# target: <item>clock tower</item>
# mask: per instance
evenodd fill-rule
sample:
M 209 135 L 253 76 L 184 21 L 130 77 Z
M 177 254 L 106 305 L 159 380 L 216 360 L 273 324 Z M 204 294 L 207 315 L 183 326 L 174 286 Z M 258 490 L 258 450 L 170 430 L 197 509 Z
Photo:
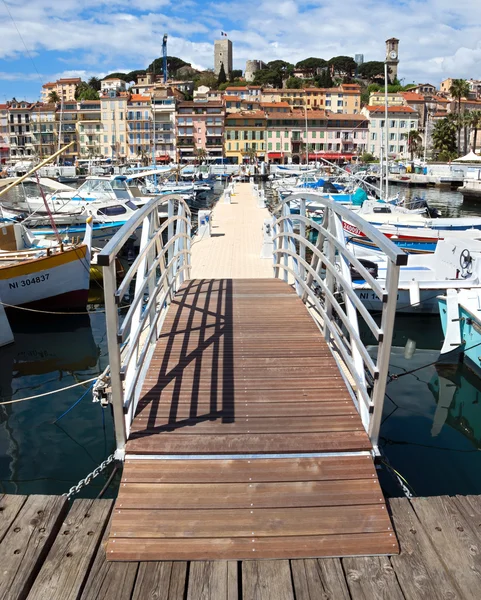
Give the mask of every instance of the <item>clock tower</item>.
M 391 83 L 397 78 L 398 72 L 399 56 L 398 58 L 399 40 L 395 38 L 391 38 L 386 41 L 386 62 L 390 70 L 389 77 Z

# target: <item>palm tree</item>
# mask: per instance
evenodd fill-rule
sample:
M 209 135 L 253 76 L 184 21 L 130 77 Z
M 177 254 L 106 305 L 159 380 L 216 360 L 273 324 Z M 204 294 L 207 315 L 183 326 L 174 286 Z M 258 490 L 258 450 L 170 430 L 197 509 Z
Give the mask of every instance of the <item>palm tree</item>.
M 94 76 L 88 80 L 88 84 L 89 86 L 97 91 L 100 91 L 101 87 L 101 83 L 100 79 Z
M 449 92 L 454 99 L 457 100 L 457 113 L 459 118 L 461 112 L 461 99 L 467 97 L 470 91 L 469 85 L 467 81 L 463 79 L 453 79 Z M 458 122 L 458 140 L 457 144 L 458 154 L 460 154 L 461 132 L 462 124 Z
M 421 146 L 422 138 L 418 130 L 413 129 L 409 131 L 408 136 L 408 148 L 411 155 L 411 161 L 415 160 L 414 159 L 414 154 L 419 151 Z
M 469 112 L 470 121 L 470 125 L 473 131 L 473 144 L 472 148 L 473 152 L 476 152 L 477 144 L 477 138 L 478 130 L 481 125 L 481 110 L 473 110 Z
M 197 146 L 194 150 L 194 154 L 197 160 L 198 164 L 200 164 L 206 160 L 207 156 L 207 152 L 203 147 L 197 148 Z
M 51 91 L 49 94 L 48 98 L 48 102 L 51 103 L 56 104 L 60 103 L 60 97 L 56 91 Z
M 257 152 L 251 147 L 250 147 L 245 150 L 245 154 L 249 160 L 249 163 L 252 164 L 257 161 Z
M 456 156 L 456 140 L 457 120 L 456 115 L 451 113 L 446 117 L 437 121 L 434 126 L 432 135 L 433 147 L 438 153 L 438 158 L 441 160 L 450 160 Z

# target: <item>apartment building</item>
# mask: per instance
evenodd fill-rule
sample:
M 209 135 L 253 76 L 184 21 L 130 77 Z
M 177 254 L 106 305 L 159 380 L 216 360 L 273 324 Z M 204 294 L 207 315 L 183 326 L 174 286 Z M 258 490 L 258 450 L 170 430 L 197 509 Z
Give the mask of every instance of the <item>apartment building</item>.
M 0 164 L 5 164 L 9 158 L 10 150 L 9 125 L 8 122 L 8 104 L 0 104 Z
M 101 146 L 102 150 L 102 155 L 113 160 L 125 160 L 127 156 L 126 126 L 127 104 L 129 96 L 127 92 L 110 92 L 100 97 L 103 131 L 102 135 L 103 137 Z
M 267 161 L 280 164 L 302 162 L 306 160 L 306 151 L 308 160 L 317 160 L 321 157 L 328 160 L 343 161 L 349 160 L 363 152 L 368 142 L 368 135 L 369 121 L 363 114 L 339 115 L 326 111 L 293 109 L 287 114 L 279 112 L 272 112 L 267 115 Z
M 66 101 L 56 112 L 56 119 L 58 123 L 58 133 L 60 140 L 60 146 L 62 147 L 72 142 L 74 142 L 60 157 L 61 162 L 73 164 L 79 156 L 79 146 L 77 136 L 78 107 L 76 101 Z
M 102 152 L 103 130 L 101 107 L 101 100 L 85 100 L 78 103 L 78 112 L 77 127 L 79 146 L 79 154 L 81 158 L 92 158 L 101 156 Z
M 378 106 L 367 106 L 362 109 L 362 113 L 369 118 L 369 138 L 367 151 L 377 157 L 381 157 L 381 146 L 387 147 L 387 152 L 390 158 L 395 159 L 406 159 L 410 157 L 408 145 L 408 135 L 410 130 L 418 130 L 420 118 L 418 112 L 408 106 L 392 106 L 388 107 L 388 137 L 387 142 L 383 143 L 385 132 L 385 108 Z
M 41 95 L 41 101 L 48 104 L 50 92 L 54 91 L 58 94 L 59 98 L 65 102 L 70 102 L 75 100 L 75 94 L 77 87 L 81 82 L 81 78 L 61 78 L 54 82 L 48 82 L 42 86 Z
M 32 142 L 35 154 L 40 160 L 53 154 L 57 150 L 58 138 L 58 125 L 56 120 L 57 108 L 54 103 L 39 103 L 34 104 L 31 108 L 30 119 L 30 129 Z
M 238 164 L 249 162 L 253 156 L 261 160 L 265 160 L 266 156 L 266 137 L 267 116 L 264 111 L 252 111 L 227 114 L 225 120 L 225 155 L 231 163 Z
M 101 81 L 101 88 L 100 93 L 103 95 L 112 92 L 115 94 L 126 91 L 127 84 L 123 79 L 112 77 L 106 78 Z
M 169 88 L 156 90 L 152 93 L 151 100 L 151 104 L 153 135 L 154 151 L 156 162 L 175 162 L 176 158 L 176 103 L 177 101 L 175 92 Z
M 304 91 L 304 105 L 315 110 L 320 109 L 324 109 L 339 114 L 359 114 L 361 106 L 361 87 L 357 84 L 343 84 L 335 88 L 306 88 Z
M 128 157 L 131 159 L 140 160 L 148 165 L 152 160 L 152 122 L 151 97 L 133 94 L 127 99 L 127 133 L 128 137 L 127 141 Z M 125 143 L 123 134 L 119 131 L 121 145 Z
M 180 162 L 194 159 L 197 151 L 203 148 L 208 158 L 219 158 L 223 156 L 224 116 L 224 106 L 222 102 L 217 101 L 197 102 L 193 101 L 187 102 L 179 102 L 177 109 L 177 145 Z
M 30 128 L 30 122 L 31 104 L 25 101 L 17 101 L 14 97 L 11 102 L 7 102 L 8 110 L 8 122 L 10 142 L 10 156 L 13 161 L 18 161 L 25 158 L 34 156 L 34 147 L 32 143 L 32 136 Z

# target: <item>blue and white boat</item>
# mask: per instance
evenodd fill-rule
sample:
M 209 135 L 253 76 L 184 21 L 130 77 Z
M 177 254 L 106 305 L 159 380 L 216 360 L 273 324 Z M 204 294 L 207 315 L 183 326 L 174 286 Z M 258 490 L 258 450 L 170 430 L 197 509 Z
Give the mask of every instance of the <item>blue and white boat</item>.
M 455 364 L 462 360 L 481 377 L 481 286 L 469 289 L 449 289 L 446 294 L 438 298 L 441 322 L 445 338 L 440 355 L 440 362 Z

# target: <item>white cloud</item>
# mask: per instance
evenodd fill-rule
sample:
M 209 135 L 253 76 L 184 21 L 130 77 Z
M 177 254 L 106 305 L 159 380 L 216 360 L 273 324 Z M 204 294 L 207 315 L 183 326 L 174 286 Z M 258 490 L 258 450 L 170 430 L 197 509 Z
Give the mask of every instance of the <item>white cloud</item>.
M 312 55 L 327 58 L 341 54 L 363 53 L 366 60 L 384 60 L 384 39 L 394 36 L 401 39 L 399 76 L 407 81 L 431 81 L 435 83 L 446 77 L 481 77 L 478 67 L 481 55 L 481 2 L 470 0 L 407 0 L 397 3 L 384 0 L 342 0 L 311 0 L 301 4 L 293 0 L 244 0 L 240 3 L 229 0 L 210 4 L 203 0 L 96 0 L 52 0 L 10 0 L 9 9 L 24 40 L 40 71 L 48 72 L 49 50 L 61 53 L 61 60 L 70 66 L 90 74 L 115 71 L 115 65 L 124 64 L 127 69 L 143 68 L 161 54 L 161 39 L 165 30 L 169 35 L 169 54 L 178 56 L 202 68 L 212 67 L 213 61 L 213 40 L 225 29 L 234 43 L 234 60 L 236 68 L 243 68 L 247 59 L 258 58 L 268 61 L 281 58 L 294 63 Z M 0 58 L 13 62 L 26 52 L 4 6 L 0 2 Z

